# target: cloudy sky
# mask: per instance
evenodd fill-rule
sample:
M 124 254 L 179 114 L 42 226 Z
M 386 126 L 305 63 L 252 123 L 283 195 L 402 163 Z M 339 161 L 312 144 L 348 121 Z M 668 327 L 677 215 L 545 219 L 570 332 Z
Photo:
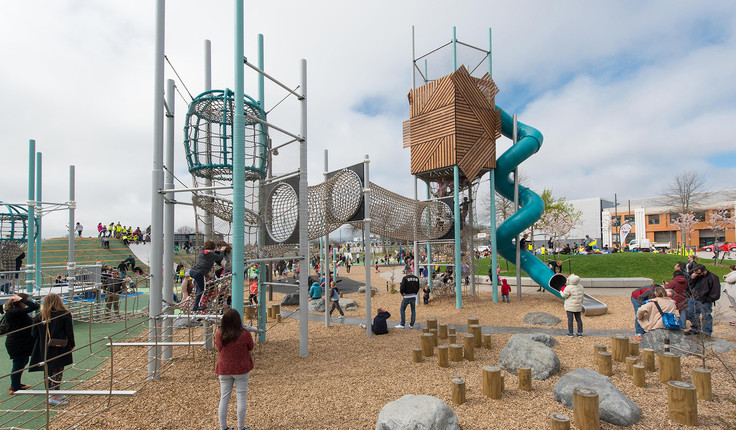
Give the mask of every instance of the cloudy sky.
M 321 181 L 324 149 L 328 150 L 331 170 L 359 162 L 367 153 L 371 158 L 371 179 L 380 186 L 413 197 L 413 180 L 409 173 L 409 151 L 402 148 L 402 122 L 408 118 L 407 92 L 412 88 L 412 24 L 415 29 L 417 57 L 450 42 L 454 25 L 459 41 L 487 49 L 492 27 L 493 77 L 500 89 L 496 104 L 544 133 L 544 147 L 521 167 L 534 189 L 552 188 L 554 194 L 572 199 L 597 196 L 624 199 L 656 195 L 679 171 L 692 170 L 705 174 L 712 189 L 733 187 L 736 182 L 736 5 L 731 1 L 620 1 L 614 2 L 550 1 L 376 1 L 370 2 L 322 1 L 265 1 L 245 3 L 245 56 L 256 62 L 257 34 L 264 34 L 266 70 L 291 87 L 299 85 L 299 61 L 308 61 L 309 139 L 310 185 Z M 150 0 L 107 1 L 31 0 L 20 2 L 3 1 L 0 8 L 2 160 L 0 201 L 19 203 L 27 201 L 28 139 L 36 139 L 36 149 L 43 153 L 43 201 L 67 201 L 69 165 L 76 165 L 77 218 L 89 232 L 101 221 L 144 227 L 150 225 L 154 64 L 154 2 Z M 177 177 L 189 185 L 183 147 L 184 114 L 190 95 L 203 91 L 203 40 L 212 40 L 213 88 L 233 88 L 233 1 L 167 1 L 165 52 L 181 79 L 166 65 L 166 77 L 177 80 L 175 169 Z M 273 108 L 286 94 L 272 84 L 265 89 L 269 120 L 298 133 L 298 105 L 291 99 Z M 451 72 L 451 52 L 446 48 L 428 58 L 427 71 L 432 80 Z M 67 215 L 59 212 L 44 219 L 44 237 L 64 236 Z M 178 208 L 176 226 L 194 225 L 192 208 Z M 482 57 L 462 49 L 458 61 L 474 69 Z M 277 170 L 285 172 L 295 169 L 290 152 L 284 151 Z M 257 97 L 256 74 L 246 71 L 246 93 Z M 505 138 L 499 145 L 499 153 L 510 145 Z M 476 72 L 488 71 L 486 62 Z

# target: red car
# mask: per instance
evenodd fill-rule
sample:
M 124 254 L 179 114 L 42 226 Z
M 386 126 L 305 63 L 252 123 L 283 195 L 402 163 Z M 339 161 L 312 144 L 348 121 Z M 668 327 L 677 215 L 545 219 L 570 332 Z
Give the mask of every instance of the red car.
M 721 252 L 730 251 L 736 252 L 736 243 L 732 242 L 719 242 L 718 247 L 718 248 Z M 709 244 L 700 248 L 700 251 L 713 252 L 713 244 Z

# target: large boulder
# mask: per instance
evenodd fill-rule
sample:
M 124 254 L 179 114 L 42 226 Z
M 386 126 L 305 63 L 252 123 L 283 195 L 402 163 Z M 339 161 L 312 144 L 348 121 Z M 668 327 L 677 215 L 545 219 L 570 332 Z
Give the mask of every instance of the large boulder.
M 175 319 L 171 326 L 175 329 L 182 329 L 192 327 L 199 327 L 203 323 L 195 318 L 185 318 L 183 317 Z
M 413 430 L 417 429 L 436 430 L 460 430 L 457 416 L 447 403 L 435 397 L 426 395 L 406 395 L 385 405 L 379 414 L 375 430 Z
M 561 403 L 568 408 L 572 409 L 573 405 L 572 390 L 581 387 L 592 389 L 598 393 L 599 399 L 599 412 L 601 420 L 619 426 L 629 426 L 638 422 L 641 418 L 641 412 L 635 403 L 620 392 L 614 385 L 609 378 L 589 369 L 580 368 L 569 372 L 560 378 L 553 390 L 554 399 Z
M 559 324 L 561 320 L 555 316 L 551 314 L 543 312 L 530 312 L 525 315 L 523 321 L 528 324 L 548 326 L 555 326 Z
M 308 311 L 311 312 L 325 312 L 325 302 L 324 298 L 319 298 L 321 299 L 312 299 L 312 300 L 308 302 Z
M 511 337 L 502 351 L 499 360 L 499 366 L 508 372 L 516 375 L 519 367 L 527 367 L 531 368 L 532 378 L 536 380 L 544 380 L 560 371 L 560 361 L 556 354 L 545 342 L 556 342 L 551 336 L 535 334 L 518 334 Z
M 670 352 L 682 356 L 689 356 L 688 352 L 702 354 L 702 348 L 701 339 L 699 335 L 686 336 L 682 330 L 655 329 L 644 334 L 640 344 L 640 348 L 649 348 L 660 354 L 664 352 L 665 344 L 665 339 L 669 339 L 670 345 L 674 347 L 670 349 Z M 712 349 L 719 353 L 728 352 L 736 347 L 733 343 L 721 339 L 711 338 L 704 341 L 706 349 Z
M 355 300 L 346 298 L 340 298 L 339 301 L 340 307 L 345 311 L 356 311 L 358 308 L 357 302 Z
M 291 293 L 284 296 L 280 304 L 282 307 L 287 306 L 298 306 L 299 304 L 299 294 L 298 292 L 296 293 Z
M 359 293 L 363 293 L 363 295 L 366 291 L 366 288 L 364 284 L 363 286 L 359 287 L 358 290 Z M 371 287 L 371 289 L 374 293 L 374 294 L 378 293 L 378 289 L 375 287 Z

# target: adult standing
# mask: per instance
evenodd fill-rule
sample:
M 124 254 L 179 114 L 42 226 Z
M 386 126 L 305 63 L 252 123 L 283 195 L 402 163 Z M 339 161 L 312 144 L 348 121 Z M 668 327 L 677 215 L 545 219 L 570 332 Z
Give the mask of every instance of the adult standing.
M 30 357 L 33 350 L 32 334 L 31 326 L 33 322 L 30 314 L 41 307 L 29 298 L 29 294 L 20 293 L 11 297 L 5 305 L 5 319 L 8 331 L 5 343 L 8 354 L 12 361 L 10 394 L 14 394 L 18 390 L 30 389 L 30 386 L 21 383 L 21 378 L 22 372 L 28 363 Z
M 692 273 L 696 264 L 698 264 L 697 261 L 697 256 L 694 254 L 688 256 L 688 260 L 686 264 L 685 271 L 686 269 L 686 275 L 689 277 Z
M 395 327 L 398 328 L 405 328 L 405 315 L 406 307 L 410 305 L 411 307 L 411 318 L 409 327 L 413 329 L 416 318 L 416 300 L 417 294 L 420 288 L 419 278 L 412 273 L 409 269 L 405 270 L 406 275 L 402 279 L 400 286 L 400 292 L 403 297 L 401 304 L 400 311 L 401 319 L 400 324 Z
M 696 264 L 690 277 L 689 287 L 690 295 L 687 304 L 687 317 L 691 323 L 691 330 L 684 334 L 698 334 L 702 332 L 709 338 L 712 334 L 713 329 L 712 310 L 713 303 L 720 298 L 720 281 L 717 275 L 710 272 L 701 264 Z
M 687 299 L 688 281 L 684 271 L 685 263 L 675 263 L 675 269 L 673 273 L 673 279 L 670 281 L 665 283 L 664 286 L 667 289 L 673 290 L 674 294 L 672 298 L 675 302 L 676 308 L 679 313 L 680 319 L 680 325 L 683 330 L 686 326 L 687 320 Z
M 78 237 L 82 239 L 83 227 L 80 223 L 81 222 L 77 222 L 76 225 L 75 229 L 78 234 Z
M 63 375 L 64 367 L 73 363 L 72 352 L 75 346 L 72 315 L 64 305 L 60 296 L 54 293 L 50 293 L 44 297 L 41 313 L 37 314 L 33 321 L 32 337 L 34 342 L 29 371 L 44 371 L 44 362 L 47 367 L 48 377 L 48 390 L 59 390 Z M 48 398 L 49 403 L 55 405 L 63 405 L 68 403 L 63 397 L 55 395 Z M 56 346 L 48 345 L 52 338 L 55 342 Z
M 251 333 L 244 329 L 241 317 L 237 310 L 230 308 L 223 315 L 220 329 L 215 336 L 215 343 L 219 356 L 215 371 L 219 378 L 221 394 L 218 410 L 218 416 L 221 430 L 231 429 L 227 426 L 227 410 L 233 387 L 235 387 L 237 403 L 237 419 L 238 425 L 237 429 L 250 430 L 250 428 L 245 426 L 245 417 L 247 409 L 246 397 L 250 372 L 254 366 L 251 352 L 255 346 Z

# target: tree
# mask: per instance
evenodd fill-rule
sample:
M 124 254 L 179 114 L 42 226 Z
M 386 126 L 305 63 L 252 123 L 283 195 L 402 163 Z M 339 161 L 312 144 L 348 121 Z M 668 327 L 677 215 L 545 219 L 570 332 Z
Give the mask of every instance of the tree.
M 734 228 L 734 222 L 736 221 L 736 217 L 733 215 L 729 209 L 722 208 L 711 214 L 708 219 L 708 224 L 711 229 L 716 233 L 715 242 L 717 243 L 719 240 L 718 232 L 724 231 L 729 229 Z
M 681 231 L 682 235 L 683 246 L 686 247 L 688 243 L 688 239 L 691 234 L 694 230 L 694 226 L 697 222 L 697 221 L 693 213 L 681 213 L 679 217 L 671 224 Z
M 188 225 L 183 225 L 185 226 L 180 226 L 180 227 L 176 229 L 176 233 L 179 234 L 190 234 L 195 233 L 195 229 L 192 227 Z
M 706 177 L 692 171 L 687 171 L 677 174 L 672 182 L 665 186 L 661 197 L 658 199 L 663 206 L 671 207 L 676 213 L 683 214 L 689 213 L 695 210 L 710 194 L 706 189 Z
M 537 224 L 539 228 L 551 236 L 554 244 L 555 249 L 559 247 L 562 239 L 566 237 L 572 229 L 575 224 L 574 220 L 569 214 L 556 209 L 543 213 Z

